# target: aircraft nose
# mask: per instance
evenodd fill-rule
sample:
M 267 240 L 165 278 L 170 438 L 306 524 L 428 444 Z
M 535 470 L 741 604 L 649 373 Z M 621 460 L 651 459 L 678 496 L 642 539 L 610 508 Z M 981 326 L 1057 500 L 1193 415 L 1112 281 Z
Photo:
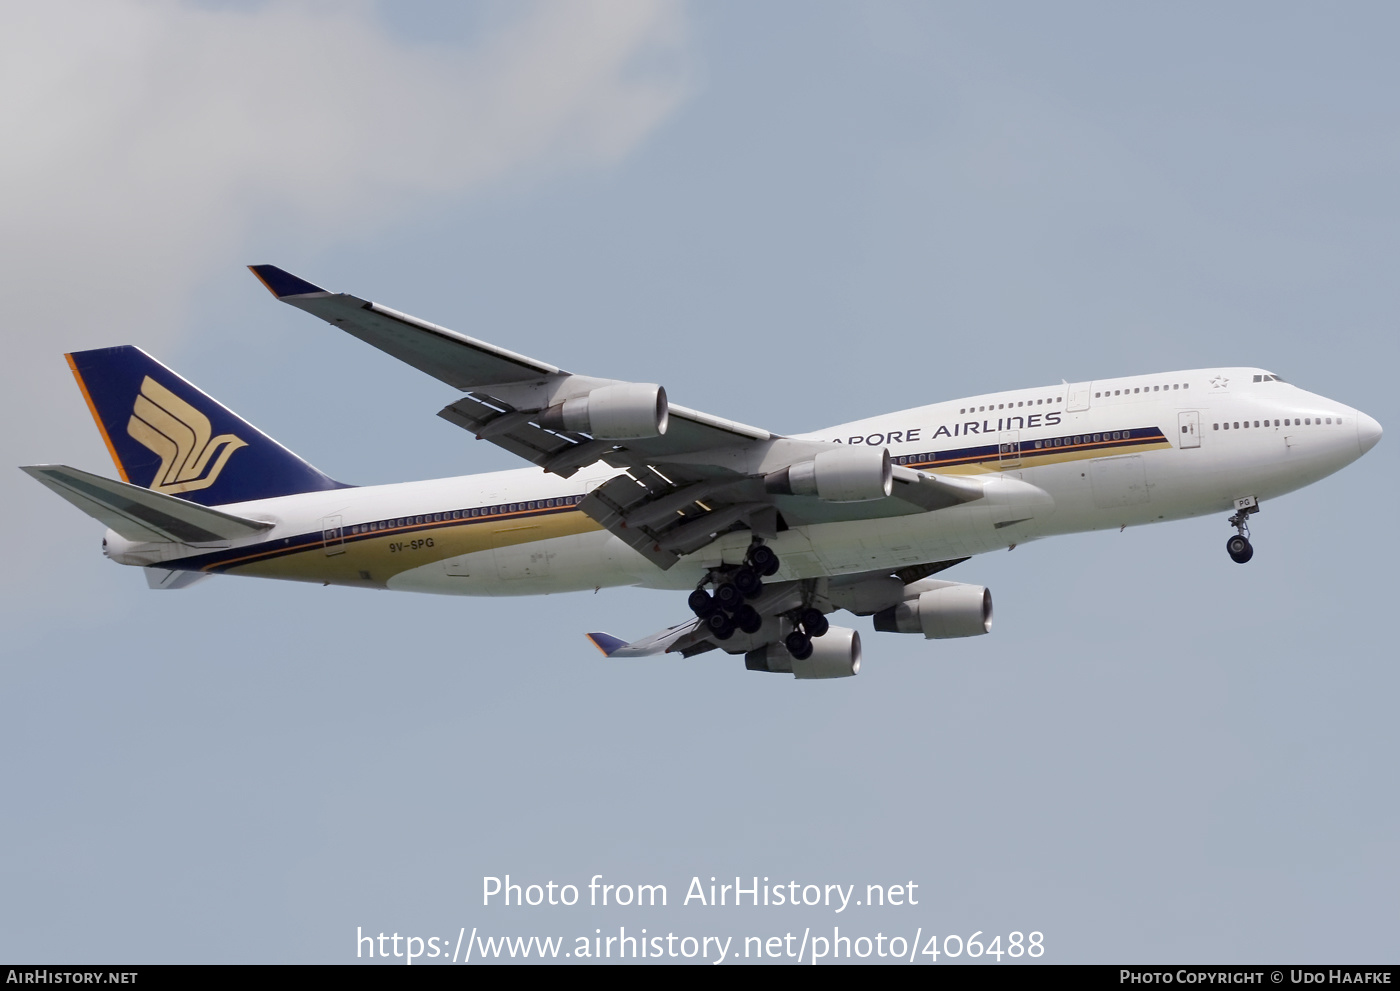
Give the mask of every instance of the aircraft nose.
M 1365 454 L 1375 446 L 1381 438 L 1383 431 L 1381 425 L 1373 418 L 1363 413 L 1358 413 L 1356 417 L 1358 442 L 1361 454 Z

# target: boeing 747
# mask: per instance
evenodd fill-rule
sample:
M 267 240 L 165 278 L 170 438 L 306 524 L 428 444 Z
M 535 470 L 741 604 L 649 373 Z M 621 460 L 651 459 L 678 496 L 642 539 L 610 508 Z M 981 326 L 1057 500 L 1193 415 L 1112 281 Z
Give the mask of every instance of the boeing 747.
M 860 635 L 827 622 L 835 610 L 873 618 L 874 630 L 942 639 L 981 635 L 992 629 L 992 599 L 987 588 L 934 577 L 976 555 L 1051 536 L 1229 513 L 1228 554 L 1242 565 L 1252 557 L 1248 521 L 1262 503 L 1322 479 L 1367 453 L 1382 437 L 1379 423 L 1356 409 L 1304 390 L 1261 368 L 1209 368 L 1028 388 L 936 403 L 787 437 L 673 404 L 662 387 L 572 373 L 351 295 L 326 291 L 271 265 L 251 267 L 274 296 L 421 370 L 461 394 L 438 415 L 530 462 L 533 468 L 436 480 L 360 487 L 334 481 L 134 346 L 106 348 L 66 356 L 122 480 L 53 464 L 22 469 L 109 528 L 102 547 L 110 560 L 144 568 L 150 587 L 177 590 L 215 573 L 466 596 L 533 595 L 624 585 L 689 591 L 690 618 L 639 641 L 587 634 L 608 657 L 721 650 L 744 658 L 749 669 L 820 679 L 855 675 L 862 665 Z

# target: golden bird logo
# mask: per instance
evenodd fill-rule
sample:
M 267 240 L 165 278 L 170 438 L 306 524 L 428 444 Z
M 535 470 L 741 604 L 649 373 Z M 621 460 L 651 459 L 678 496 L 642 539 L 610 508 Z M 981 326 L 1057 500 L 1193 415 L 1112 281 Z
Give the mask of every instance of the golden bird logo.
M 149 488 L 169 494 L 174 494 L 207 488 L 215 483 L 232 453 L 247 443 L 232 433 L 211 437 L 212 426 L 207 416 L 147 375 L 136 398 L 127 430 L 128 434 L 161 458 L 161 463 Z

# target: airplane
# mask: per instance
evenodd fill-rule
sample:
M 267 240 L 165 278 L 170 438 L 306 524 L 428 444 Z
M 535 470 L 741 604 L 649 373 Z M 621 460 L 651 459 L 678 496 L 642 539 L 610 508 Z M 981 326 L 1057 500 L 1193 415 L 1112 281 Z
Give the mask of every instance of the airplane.
M 819 679 L 854 676 L 863 662 L 859 632 L 828 623 L 834 610 L 872 617 L 875 630 L 938 639 L 983 635 L 992 629 L 992 597 L 986 587 L 934 577 L 971 557 L 1050 536 L 1231 512 L 1227 553 L 1242 565 L 1253 556 L 1248 522 L 1262 503 L 1335 473 L 1376 446 L 1383 428 L 1363 412 L 1299 388 L 1258 367 L 1207 368 L 1020 389 L 931 404 L 788 437 L 673 404 L 662 386 L 575 374 L 349 294 L 330 292 L 270 264 L 249 267 L 274 296 L 427 373 L 462 394 L 438 415 L 532 463 L 532 468 L 389 485 L 353 486 L 331 479 L 135 346 L 74 352 L 66 357 L 122 480 L 60 465 L 26 466 L 23 471 L 108 527 L 102 550 L 113 562 L 142 567 L 152 588 L 181 589 L 215 573 L 406 591 L 491 596 L 546 594 L 625 585 L 688 591 L 689 618 L 637 641 L 591 632 L 587 636 L 608 658 L 721 651 L 744 656 L 746 669 Z

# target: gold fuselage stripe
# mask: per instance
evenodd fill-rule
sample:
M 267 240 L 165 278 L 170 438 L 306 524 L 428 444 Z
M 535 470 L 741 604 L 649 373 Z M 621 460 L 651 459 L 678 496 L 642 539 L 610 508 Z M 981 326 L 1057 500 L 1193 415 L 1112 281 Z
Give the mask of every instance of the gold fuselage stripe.
M 577 497 L 555 497 L 569 505 L 504 511 L 474 517 L 407 523 L 359 533 L 347 532 L 373 523 L 354 523 L 328 538 L 325 530 L 309 531 L 236 551 L 217 551 L 169 563 L 192 570 L 341 583 L 382 585 L 392 574 L 471 553 L 598 530 L 602 527 L 578 509 Z M 1171 444 L 1158 429 L 1147 436 L 1084 442 L 1003 455 L 998 449 L 972 456 L 962 454 L 922 462 L 909 455 L 903 466 L 918 468 L 941 466 L 944 474 L 994 473 L 1104 456 L 1105 452 L 1171 449 Z M 411 534 L 423 534 L 435 543 L 411 547 L 395 539 Z

